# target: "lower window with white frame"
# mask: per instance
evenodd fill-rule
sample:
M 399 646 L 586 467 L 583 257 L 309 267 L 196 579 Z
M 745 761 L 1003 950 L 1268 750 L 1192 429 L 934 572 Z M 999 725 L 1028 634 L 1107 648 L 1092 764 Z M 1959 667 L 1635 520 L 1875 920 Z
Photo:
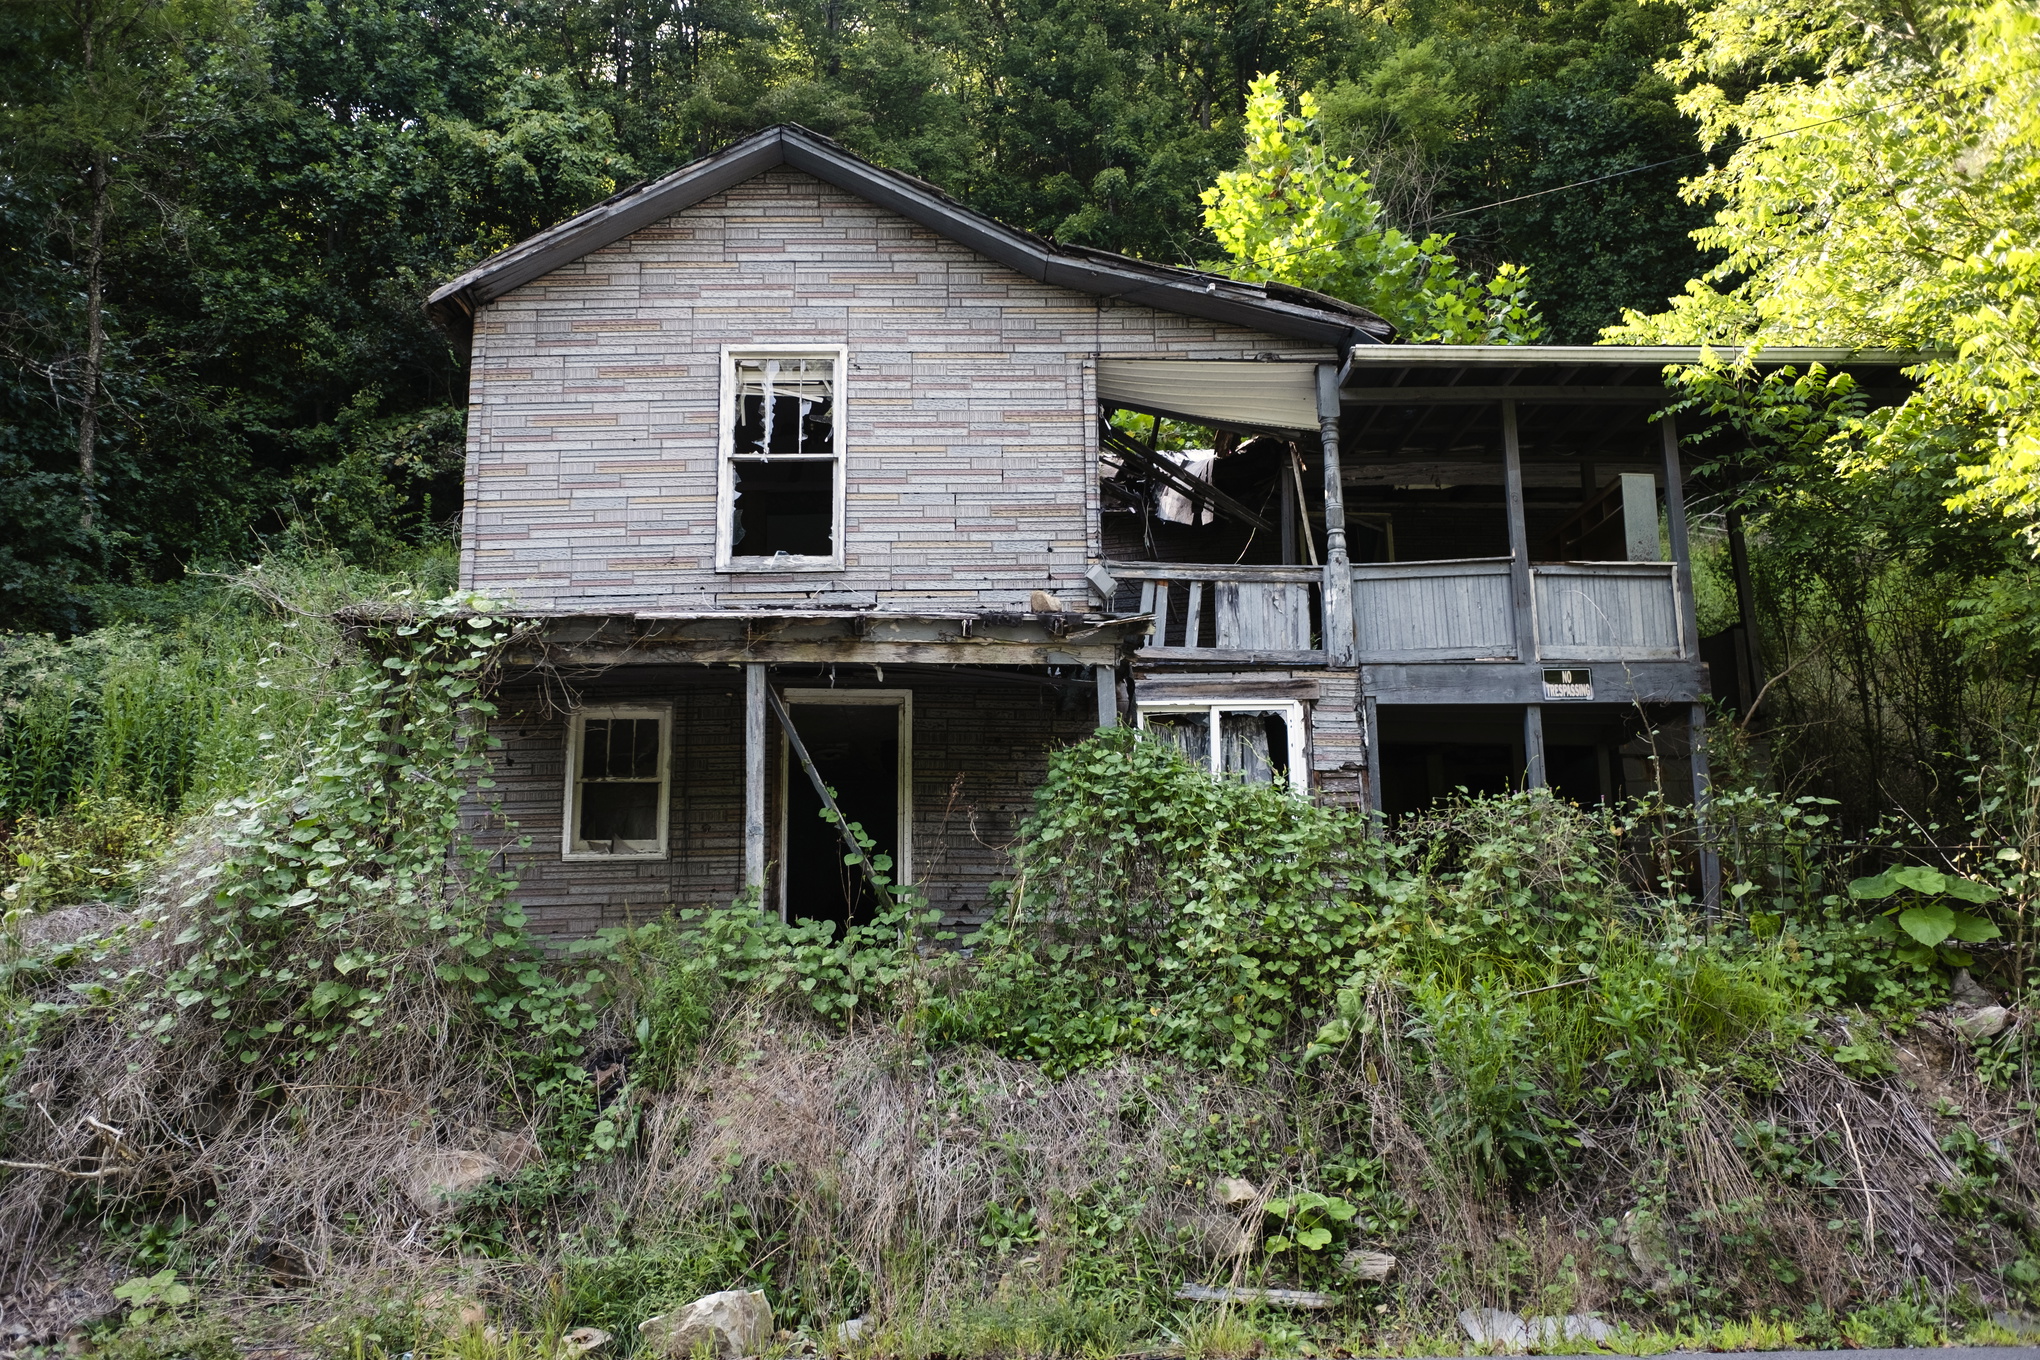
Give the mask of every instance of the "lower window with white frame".
M 1152 736 L 1177 746 L 1192 763 L 1203 765 L 1213 776 L 1228 775 L 1252 783 L 1286 784 L 1295 791 L 1308 791 L 1308 778 L 1302 704 L 1294 701 L 1234 701 L 1222 703 L 1170 702 L 1141 704 L 1138 725 Z
M 670 780 L 671 708 L 662 704 L 590 707 L 576 711 L 571 719 L 566 767 L 567 777 L 563 858 L 660 857 L 666 856 Z

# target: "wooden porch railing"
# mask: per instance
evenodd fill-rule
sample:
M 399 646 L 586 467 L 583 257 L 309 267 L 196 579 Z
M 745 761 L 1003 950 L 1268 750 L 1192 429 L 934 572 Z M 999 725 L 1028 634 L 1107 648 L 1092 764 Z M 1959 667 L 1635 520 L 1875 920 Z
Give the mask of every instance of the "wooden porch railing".
M 1108 562 L 1104 568 L 1121 583 L 1139 583 L 1138 611 L 1152 617 L 1148 639 L 1138 655 L 1148 660 L 1224 662 L 1277 665 L 1323 665 L 1327 659 L 1322 642 L 1322 569 L 1304 566 L 1249 566 L 1202 564 Z
M 1646 562 L 1541 564 L 1530 567 L 1533 629 L 1518 631 L 1511 602 L 1510 557 L 1359 565 L 1354 568 L 1354 606 L 1359 656 L 1364 663 L 1516 659 L 1519 635 L 1535 636 L 1539 660 L 1632 661 L 1677 659 L 1682 656 L 1679 606 L 1672 563 Z

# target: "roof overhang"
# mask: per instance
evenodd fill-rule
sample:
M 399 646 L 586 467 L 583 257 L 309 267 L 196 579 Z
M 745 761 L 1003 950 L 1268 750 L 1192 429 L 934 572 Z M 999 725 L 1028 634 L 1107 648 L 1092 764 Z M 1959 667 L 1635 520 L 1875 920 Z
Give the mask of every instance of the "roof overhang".
M 1340 388 L 1345 450 L 1359 458 L 1441 457 L 1455 449 L 1499 447 L 1502 402 L 1517 406 L 1521 442 L 1527 457 L 1574 456 L 1574 450 L 1611 451 L 1654 439 L 1653 422 L 1682 395 L 1665 386 L 1667 366 L 1742 360 L 1746 351 L 1734 346 L 1454 346 L 1388 344 L 1354 348 L 1346 360 Z M 1912 389 L 1906 370 L 1933 357 L 1922 353 L 1780 346 L 1748 352 L 1759 371 L 1815 365 L 1851 374 L 1873 406 L 1897 403 Z
M 902 216 L 1025 276 L 1055 286 L 1184 315 L 1225 322 L 1330 348 L 1383 343 L 1393 335 L 1392 327 L 1366 310 L 1324 295 L 1278 284 L 1258 284 L 1055 242 L 999 223 L 951 198 L 930 183 L 867 162 L 823 136 L 789 123 L 764 130 L 653 181 L 637 185 L 496 255 L 430 294 L 426 309 L 458 337 L 468 335 L 476 308 L 628 235 L 774 168 L 790 167 Z

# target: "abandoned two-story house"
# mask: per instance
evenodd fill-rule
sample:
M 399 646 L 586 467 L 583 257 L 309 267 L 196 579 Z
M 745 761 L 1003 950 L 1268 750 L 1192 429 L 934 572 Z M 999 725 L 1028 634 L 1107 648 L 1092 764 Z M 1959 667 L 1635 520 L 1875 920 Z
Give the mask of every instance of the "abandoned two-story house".
M 1332 298 L 1058 244 L 1005 226 L 799 128 L 779 127 L 630 190 L 487 261 L 433 294 L 429 307 L 472 350 L 462 582 L 541 622 L 505 680 L 497 790 L 529 849 L 509 852 L 541 928 L 569 933 L 753 890 L 788 917 L 854 920 L 871 901 L 821 811 L 826 790 L 930 900 L 959 922 L 981 911 L 1051 750 L 1115 722 L 1144 726 L 1214 772 L 1396 812 L 1457 786 L 1554 785 L 1573 798 L 1612 797 L 1669 768 L 1640 741 L 1662 727 L 1682 752 L 1703 693 L 1678 440 L 1658 374 L 1686 351 L 1402 346 L 1379 318 Z

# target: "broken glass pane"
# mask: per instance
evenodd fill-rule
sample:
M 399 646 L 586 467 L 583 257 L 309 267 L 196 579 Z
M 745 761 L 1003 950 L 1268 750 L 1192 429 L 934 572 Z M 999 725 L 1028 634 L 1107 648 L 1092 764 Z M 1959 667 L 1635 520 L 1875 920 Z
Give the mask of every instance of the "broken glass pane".
M 659 720 L 655 718 L 590 718 L 585 721 L 581 778 L 588 780 L 633 779 L 656 779 L 659 771 Z
M 826 557 L 833 555 L 835 472 L 832 461 L 771 461 L 742 459 L 732 462 L 735 485 L 732 534 L 732 555 L 743 557 L 769 557 L 779 554 Z
M 1229 712 L 1220 713 L 1221 751 L 1221 770 L 1239 776 L 1249 783 L 1286 783 L 1289 779 L 1289 740 L 1287 716 L 1279 711 Z
M 1210 719 L 1208 711 L 1191 712 L 1150 712 L 1145 719 L 1146 730 L 1152 735 L 1177 747 L 1197 768 L 1209 770 L 1210 752 Z
M 578 773 L 578 805 L 574 839 L 576 850 L 614 853 L 645 853 L 658 851 L 662 723 L 655 717 L 592 717 L 584 719 Z
M 834 453 L 834 359 L 751 358 L 735 360 L 736 387 L 731 446 L 736 455 L 828 455 Z

